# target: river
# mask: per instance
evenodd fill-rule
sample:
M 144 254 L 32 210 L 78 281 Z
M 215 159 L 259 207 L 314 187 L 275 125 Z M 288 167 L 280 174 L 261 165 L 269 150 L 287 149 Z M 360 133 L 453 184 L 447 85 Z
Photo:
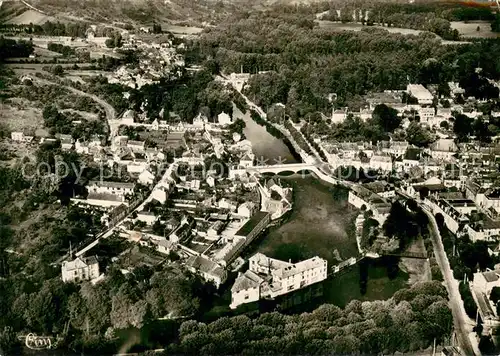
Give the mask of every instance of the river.
M 329 266 L 358 255 L 354 232 L 354 221 L 358 212 L 347 203 L 347 192 L 338 189 L 312 175 L 294 176 L 277 178 L 290 183 L 294 189 L 294 208 L 287 221 L 278 227 L 273 227 L 253 245 L 247 253 L 261 252 L 273 258 L 296 261 L 313 257 L 317 255 L 328 260 Z M 323 301 L 344 307 L 351 299 L 374 300 L 390 298 L 396 291 L 406 286 L 408 278 L 407 274 L 399 270 L 389 279 L 387 270 L 382 262 L 366 261 L 368 267 L 365 271 L 368 276 L 366 293 L 362 294 L 359 287 L 361 275 L 358 265 L 340 276 L 331 278 L 325 284 Z M 245 116 L 238 110 L 236 116 L 242 118 L 246 124 L 244 132 L 247 139 L 252 142 L 253 151 L 256 156 L 269 160 L 269 164 L 273 164 L 275 157 L 285 158 L 287 163 L 297 162 L 287 145 L 281 140 L 273 136 L 263 127 L 254 122 L 248 112 Z
M 233 112 L 233 117 L 242 119 L 245 122 L 246 126 L 243 132 L 247 139 L 252 142 L 253 152 L 255 155 L 257 160 L 264 162 L 269 165 L 272 165 L 278 163 L 297 163 L 298 161 L 287 146 L 282 140 L 275 137 L 270 134 L 265 127 L 259 125 L 252 120 L 249 112 L 243 113 L 234 105 Z

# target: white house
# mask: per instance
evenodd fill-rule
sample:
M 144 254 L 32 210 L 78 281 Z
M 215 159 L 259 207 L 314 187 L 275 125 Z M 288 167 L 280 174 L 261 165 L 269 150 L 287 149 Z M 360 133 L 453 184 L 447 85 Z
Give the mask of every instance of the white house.
M 416 98 L 420 106 L 421 105 L 431 105 L 433 101 L 433 96 L 423 85 L 419 84 L 408 84 L 407 89 L 408 94 Z
M 152 185 L 154 182 L 155 177 L 150 171 L 146 169 L 139 174 L 138 178 L 138 182 L 145 185 Z
M 91 181 L 87 187 L 88 193 L 105 194 L 110 194 L 124 196 L 130 194 L 132 194 L 135 187 L 134 183 L 113 182 L 105 181 Z
M 232 120 L 230 116 L 224 112 L 222 112 L 217 116 L 217 120 L 218 124 L 223 125 L 223 126 L 228 125 L 232 123 Z
M 231 289 L 232 301 L 230 305 L 230 309 L 234 309 L 241 304 L 255 302 L 260 300 L 260 289 L 264 279 L 254 272 L 248 269 L 245 273 L 239 275 L 235 281 Z
M 345 109 L 332 110 L 332 112 L 331 119 L 333 123 L 341 123 L 345 121 L 347 117 L 347 108 L 343 108 Z
M 244 168 L 253 167 L 253 154 L 249 153 L 245 153 L 240 159 L 240 167 L 246 167 Z
M 249 259 L 249 270 L 245 273 L 238 276 L 231 290 L 232 295 L 230 307 L 233 309 L 242 304 L 256 301 L 266 298 L 274 298 L 305 287 L 309 285 L 323 281 L 327 278 L 327 261 L 317 256 L 297 263 L 286 262 L 270 258 L 261 253 L 257 253 Z
M 92 257 L 85 258 L 79 257 L 72 261 L 64 261 L 61 268 L 63 282 L 76 282 L 86 280 L 91 280 L 99 276 L 99 265 L 96 256 L 90 256 Z
M 392 158 L 388 156 L 376 154 L 370 158 L 370 162 L 369 164 L 370 168 L 377 170 L 388 171 L 392 171 L 393 167 Z
M 423 107 L 425 108 L 421 108 L 418 110 L 418 114 L 420 118 L 420 122 L 429 126 L 435 126 L 437 120 L 437 126 L 443 120 L 437 119 L 436 121 L 435 110 L 433 107 L 427 108 Z
M 134 125 L 134 120 L 135 114 L 133 110 L 127 110 L 123 115 L 120 123 L 125 126 Z
M 16 142 L 21 142 L 28 143 L 32 141 L 34 137 L 32 136 L 25 136 L 23 132 L 11 132 L 11 139 Z
M 443 139 L 439 139 L 431 145 L 430 150 L 431 157 L 435 159 L 449 161 L 451 160 L 458 150 L 458 148 L 453 139 Z
M 238 216 L 246 218 L 250 218 L 257 209 L 255 203 L 249 201 L 243 203 L 238 207 L 237 214 Z
M 137 220 L 140 221 L 144 222 L 148 225 L 153 225 L 158 219 L 158 217 L 152 212 L 145 211 L 141 211 L 137 213 Z
M 154 199 L 160 203 L 163 204 L 165 203 L 168 197 L 168 188 L 166 187 L 161 187 L 154 189 L 152 193 L 151 194 L 153 199 Z

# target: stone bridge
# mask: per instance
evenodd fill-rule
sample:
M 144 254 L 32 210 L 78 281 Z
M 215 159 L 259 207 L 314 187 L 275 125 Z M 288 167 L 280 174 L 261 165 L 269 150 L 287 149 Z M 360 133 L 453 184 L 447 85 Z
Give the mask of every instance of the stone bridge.
M 248 167 L 247 170 L 250 174 L 252 172 L 265 173 L 271 173 L 278 174 L 284 172 L 289 172 L 298 173 L 307 170 L 312 171 L 316 169 L 315 165 L 304 163 L 292 163 L 288 164 L 267 165 Z

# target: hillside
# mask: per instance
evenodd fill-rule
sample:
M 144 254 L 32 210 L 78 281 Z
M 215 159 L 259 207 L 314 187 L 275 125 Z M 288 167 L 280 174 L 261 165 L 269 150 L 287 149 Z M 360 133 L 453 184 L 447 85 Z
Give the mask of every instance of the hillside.
M 25 3 L 17 0 L 5 0 L 0 10 L 0 20 L 5 23 L 25 24 L 33 23 L 40 24 L 48 20 L 71 21 L 80 21 L 97 22 L 111 24 L 124 23 L 150 25 L 154 22 L 165 23 L 184 23 L 194 25 L 202 25 L 206 23 L 213 23 L 237 11 L 248 8 L 244 1 L 220 2 L 213 0 L 83 0 L 79 1 L 65 0 L 30 0 Z M 40 11 L 35 11 L 27 6 L 27 3 Z

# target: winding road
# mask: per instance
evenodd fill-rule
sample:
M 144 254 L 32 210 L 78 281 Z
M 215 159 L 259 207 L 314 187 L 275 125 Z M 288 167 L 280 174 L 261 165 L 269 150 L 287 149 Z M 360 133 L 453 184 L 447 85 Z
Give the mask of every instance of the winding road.
M 118 133 L 118 129 L 120 125 L 120 121 L 116 117 L 116 111 L 109 103 L 104 100 L 93 94 L 90 94 L 70 86 L 64 85 L 44 79 L 33 77 L 33 81 L 45 85 L 54 85 L 65 89 L 77 95 L 87 97 L 91 99 L 101 106 L 104 110 L 106 115 L 106 119 L 109 127 L 109 139 L 112 143 L 115 136 L 116 137 Z
M 454 279 L 444 248 L 438 226 L 433 214 L 428 210 L 427 206 L 421 204 L 421 206 L 428 217 L 433 229 L 430 234 L 434 250 L 434 254 L 437 262 L 442 272 L 449 298 L 449 304 L 452 312 L 454 324 L 454 328 L 457 338 L 458 343 L 464 354 L 465 355 L 478 355 L 472 344 L 468 334 L 473 330 L 467 330 L 467 325 L 471 326 L 465 312 L 459 289 L 458 281 Z

